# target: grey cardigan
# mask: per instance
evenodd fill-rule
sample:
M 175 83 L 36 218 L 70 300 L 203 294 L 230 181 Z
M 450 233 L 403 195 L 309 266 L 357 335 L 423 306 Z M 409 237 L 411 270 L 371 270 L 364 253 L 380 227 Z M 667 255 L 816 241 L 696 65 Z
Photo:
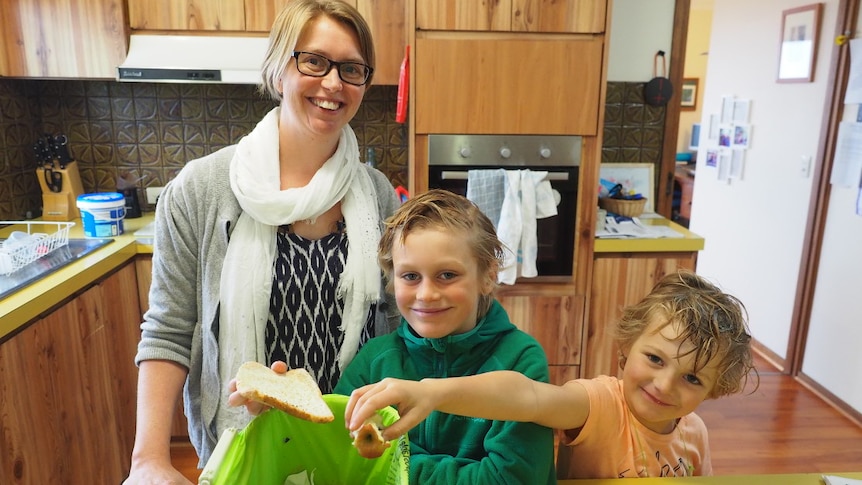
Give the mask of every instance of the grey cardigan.
M 184 389 L 184 406 L 189 425 L 190 438 L 198 453 L 200 468 L 205 465 L 218 441 L 219 435 L 230 423 L 203 422 L 214 415 L 219 393 L 226 392 L 227 383 L 219 383 L 217 326 L 220 280 L 229 236 L 242 210 L 230 187 L 229 166 L 235 150 L 235 144 L 202 158 L 189 162 L 165 188 L 157 205 L 152 277 L 149 299 L 150 304 L 141 326 L 142 336 L 135 359 L 136 365 L 145 360 L 169 360 L 188 368 L 188 376 Z M 376 191 L 381 222 L 395 211 L 400 202 L 385 174 L 364 165 L 370 173 Z M 397 309 L 390 295 L 379 302 L 375 327 L 377 335 L 383 335 L 397 327 L 399 320 Z

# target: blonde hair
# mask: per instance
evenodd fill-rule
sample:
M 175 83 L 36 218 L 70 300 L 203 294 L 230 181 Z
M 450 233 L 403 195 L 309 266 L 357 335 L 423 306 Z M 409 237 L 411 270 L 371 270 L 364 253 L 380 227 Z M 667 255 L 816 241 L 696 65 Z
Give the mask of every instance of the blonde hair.
M 699 370 L 716 358 L 718 365 L 718 379 L 710 393 L 709 398 L 715 398 L 740 392 L 745 388 L 752 371 L 759 382 L 750 347 L 751 338 L 747 323 L 747 312 L 742 302 L 735 297 L 724 292 L 705 279 L 689 271 L 682 270 L 665 276 L 657 283 L 649 294 L 638 303 L 625 309 L 615 331 L 615 336 L 620 349 L 626 353 L 652 322 L 658 320 L 662 322 L 658 330 L 670 324 L 681 324 L 680 342 L 690 342 L 696 348 L 688 353 L 694 353 L 695 370 Z
M 376 61 L 371 30 L 364 18 L 355 8 L 339 0 L 291 0 L 279 14 L 273 24 L 269 38 L 269 43 L 262 67 L 262 80 L 259 91 L 277 101 L 281 100 L 283 96 L 278 90 L 279 80 L 287 68 L 298 40 L 309 22 L 321 16 L 326 16 L 347 26 L 357 34 L 360 53 L 365 63 L 373 69 Z M 371 83 L 371 76 L 367 82 Z
M 394 267 L 392 256 L 393 245 L 396 241 L 403 242 L 413 230 L 440 229 L 463 235 L 466 244 L 470 247 L 477 265 L 479 277 L 486 277 L 490 279 L 488 287 L 494 288 L 496 284 L 496 276 L 503 260 L 503 247 L 497 236 L 493 223 L 478 207 L 465 197 L 445 190 L 433 189 L 408 200 L 389 218 L 385 222 L 385 229 L 379 243 L 378 261 L 387 281 L 387 289 L 391 292 Z M 493 291 L 488 294 L 480 296 L 477 320 L 481 320 L 488 311 L 494 298 Z

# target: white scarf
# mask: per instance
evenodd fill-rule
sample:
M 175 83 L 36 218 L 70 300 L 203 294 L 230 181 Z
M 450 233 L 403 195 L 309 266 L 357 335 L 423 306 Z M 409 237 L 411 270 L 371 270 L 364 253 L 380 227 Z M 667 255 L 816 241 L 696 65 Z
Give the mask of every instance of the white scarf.
M 336 295 L 344 302 L 341 328 L 344 332 L 344 339 L 338 355 L 339 366 L 343 370 L 357 352 L 361 333 L 367 318 L 367 305 L 379 299 L 380 273 L 376 257 L 378 240 L 380 236 L 377 203 L 371 178 L 360 164 L 357 140 L 351 127 L 347 125 L 342 129 L 336 153 L 316 172 L 307 186 L 280 190 L 279 149 L 288 150 L 292 147 L 279 147 L 279 108 L 275 108 L 260 121 L 253 131 L 239 142 L 230 166 L 230 181 L 232 190 L 243 210 L 231 235 L 221 275 L 219 330 L 219 372 L 222 388 L 234 377 L 239 366 L 246 361 L 266 362 L 264 331 L 269 314 L 269 303 L 273 280 L 272 268 L 276 250 L 277 226 L 318 217 L 340 201 L 345 222 L 349 248 L 344 270 L 341 275 Z M 219 416 L 228 411 L 227 392 L 220 392 Z

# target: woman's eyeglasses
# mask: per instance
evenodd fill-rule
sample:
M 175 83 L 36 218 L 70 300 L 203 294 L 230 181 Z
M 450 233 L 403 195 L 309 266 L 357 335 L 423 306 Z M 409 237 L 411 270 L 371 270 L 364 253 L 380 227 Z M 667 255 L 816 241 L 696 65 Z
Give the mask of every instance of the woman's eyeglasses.
M 373 68 L 362 63 L 354 62 L 337 62 L 318 54 L 302 51 L 294 51 L 293 56 L 296 61 L 296 65 L 299 72 L 305 75 L 316 77 L 324 77 L 335 67 L 341 80 L 349 84 L 360 86 L 365 85 L 373 72 Z

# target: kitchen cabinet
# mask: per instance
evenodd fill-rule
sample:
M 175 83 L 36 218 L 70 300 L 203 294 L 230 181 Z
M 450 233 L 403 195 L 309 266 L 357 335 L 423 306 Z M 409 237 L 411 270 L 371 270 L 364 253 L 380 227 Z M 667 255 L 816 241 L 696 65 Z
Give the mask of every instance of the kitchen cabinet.
M 136 259 L 135 263 L 138 277 L 137 282 L 137 290 L 141 304 L 142 313 L 146 311 L 149 307 L 149 290 L 152 280 L 152 254 L 139 254 Z M 188 424 L 184 413 L 182 397 L 177 404 L 173 419 L 171 435 L 173 440 L 187 441 L 189 436 L 188 429 Z
M 618 349 L 610 332 L 626 306 L 636 303 L 649 293 L 655 284 L 665 275 L 683 269 L 695 270 L 697 252 L 656 252 L 652 253 L 595 253 L 589 308 L 589 316 L 585 335 L 584 356 L 581 377 L 590 378 L 600 375 L 616 375 L 619 369 L 618 362 Z
M 135 265 L 128 263 L 0 344 L 0 415 L 4 416 L 0 436 L 4 449 L 0 456 L 0 484 L 91 483 L 120 483 L 128 473 L 135 430 L 135 416 L 137 371 L 133 359 L 139 338 L 140 308 L 138 299 Z
M 607 13 L 607 0 L 501 0 L 493 2 L 481 2 L 474 0 L 416 0 L 416 22 L 418 30 L 532 32 L 559 33 L 604 33 Z
M 192 0 L 179 2 L 172 0 L 128 0 L 130 28 L 134 30 L 179 30 L 202 31 L 247 31 L 244 0 Z M 263 2 L 267 6 L 261 9 L 266 11 L 266 7 L 270 7 L 275 2 Z
M 125 24 L 125 0 L 55 0 L 48 2 L 37 0 L 2 0 L 0 7 L 0 76 L 48 78 L 115 78 L 116 68 L 124 59 L 127 51 L 128 41 Z
M 426 33 L 417 33 L 414 78 L 415 90 L 415 133 L 418 133 L 575 135 L 594 136 L 599 132 L 598 122 L 601 106 L 604 38 L 597 36 L 565 36 L 520 34 Z
M 170 0 L 128 0 L 130 26 L 133 30 L 188 31 L 210 32 L 214 31 L 237 32 L 253 32 L 262 35 L 268 34 L 275 19 L 288 0 L 221 0 L 204 2 L 200 0 L 177 2 Z M 406 44 L 406 0 L 343 0 L 357 8 L 369 24 L 375 44 L 377 59 L 373 84 L 394 85 L 398 83 L 400 68 Z
M 548 359 L 552 383 L 561 384 L 578 377 L 581 358 L 582 321 L 580 317 L 583 311 L 583 299 L 575 296 L 573 285 L 559 285 L 524 283 L 519 283 L 512 286 L 504 286 L 497 289 L 497 298 L 506 310 L 512 322 L 522 330 L 537 339 L 544 349 Z

